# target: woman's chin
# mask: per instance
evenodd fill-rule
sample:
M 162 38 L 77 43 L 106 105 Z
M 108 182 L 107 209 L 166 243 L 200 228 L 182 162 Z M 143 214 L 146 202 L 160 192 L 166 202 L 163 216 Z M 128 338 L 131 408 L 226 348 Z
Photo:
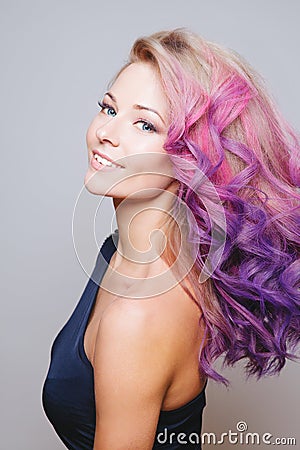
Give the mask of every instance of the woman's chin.
M 84 178 L 84 183 L 85 187 L 90 193 L 98 195 L 103 195 L 99 188 L 99 181 L 98 179 L 98 184 L 96 179 L 95 174 L 96 173 L 89 169 L 88 169 Z
M 113 197 L 112 192 L 112 186 L 108 185 L 109 186 L 104 186 L 104 183 L 99 180 L 99 178 L 95 172 L 88 169 L 86 174 L 84 178 L 84 185 L 87 190 L 92 194 L 102 196 L 109 197 Z

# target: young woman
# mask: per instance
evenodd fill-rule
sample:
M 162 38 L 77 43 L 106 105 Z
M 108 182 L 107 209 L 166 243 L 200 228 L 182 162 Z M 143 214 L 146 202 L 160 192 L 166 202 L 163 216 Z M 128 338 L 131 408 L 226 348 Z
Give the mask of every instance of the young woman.
M 99 103 L 100 110 L 87 131 L 88 167 L 84 185 L 92 194 L 113 197 L 118 229 L 105 240 L 99 253 L 94 270 L 75 310 L 53 343 L 50 368 L 43 388 L 43 403 L 47 416 L 68 449 L 127 450 L 201 448 L 201 420 L 205 399 L 205 388 L 208 378 L 227 383 L 226 379 L 213 368 L 213 362 L 222 355 L 230 366 L 244 357 L 248 374 L 259 377 L 279 372 L 293 353 L 299 340 L 299 221 L 300 148 L 298 139 L 276 110 L 256 73 L 239 56 L 184 29 L 156 33 L 137 40 L 132 47 L 128 63 L 120 71 Z

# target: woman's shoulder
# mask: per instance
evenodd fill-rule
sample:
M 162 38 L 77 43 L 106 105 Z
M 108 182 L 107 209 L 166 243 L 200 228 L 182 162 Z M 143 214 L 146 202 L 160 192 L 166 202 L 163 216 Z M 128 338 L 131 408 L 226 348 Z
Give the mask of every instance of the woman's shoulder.
M 105 339 L 116 339 L 116 346 L 119 338 L 128 339 L 132 339 L 138 343 L 141 340 L 160 346 L 164 343 L 169 350 L 170 356 L 174 355 L 174 350 L 179 350 L 179 345 L 185 345 L 190 341 L 194 341 L 195 336 L 199 331 L 199 318 L 201 313 L 196 305 L 180 287 L 178 287 L 167 292 L 148 298 L 141 298 L 135 299 L 124 297 L 119 297 L 112 302 L 103 314 L 98 328 L 102 328 L 103 332 L 98 335 Z
M 112 302 L 102 315 L 100 324 L 98 325 L 102 327 L 109 326 L 111 330 L 126 332 L 132 334 L 137 334 L 137 337 L 141 333 L 145 337 L 146 334 L 153 337 L 162 333 L 169 327 L 172 322 L 170 319 L 170 315 L 174 315 L 174 309 L 170 311 L 170 306 L 169 296 L 165 293 L 154 297 L 148 298 L 139 298 L 119 297 Z
M 101 374 L 106 366 L 110 374 L 129 371 L 128 376 L 132 376 L 133 372 L 144 380 L 144 387 L 148 384 L 150 391 L 155 387 L 165 394 L 173 383 L 182 385 L 182 378 L 186 379 L 186 374 L 182 374 L 182 367 L 195 368 L 195 359 L 198 354 L 200 342 L 202 338 L 199 323 L 199 311 L 193 301 L 181 293 L 182 289 L 177 288 L 148 299 L 134 299 L 123 297 L 119 297 L 112 302 L 102 315 L 97 333 L 94 356 L 94 372 L 101 382 Z
M 119 368 L 123 372 L 127 370 L 128 361 L 132 362 L 128 365 L 128 370 L 138 372 L 141 378 L 146 371 L 148 379 L 147 380 L 152 383 L 163 383 L 165 389 L 167 389 L 173 377 L 175 368 L 174 357 L 174 346 L 175 340 L 170 333 L 171 329 L 169 325 L 160 315 L 160 307 L 157 311 L 157 315 L 151 306 L 149 300 L 130 300 L 127 298 L 118 298 L 107 308 L 102 316 L 100 321 L 96 339 L 94 357 L 94 366 L 95 376 L 99 371 L 99 367 Z

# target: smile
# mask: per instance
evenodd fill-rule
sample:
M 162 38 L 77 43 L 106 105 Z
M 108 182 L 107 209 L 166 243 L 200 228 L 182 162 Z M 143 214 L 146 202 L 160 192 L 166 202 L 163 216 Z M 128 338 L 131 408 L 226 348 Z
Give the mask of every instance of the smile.
M 125 168 L 112 162 L 101 156 L 97 153 L 93 152 L 93 153 L 90 164 L 91 164 L 92 168 L 98 171 L 100 170 L 107 171 L 111 171 L 115 170 L 124 169 Z
M 93 157 L 101 164 L 110 167 L 121 168 L 121 166 L 119 165 L 117 165 L 95 153 Z

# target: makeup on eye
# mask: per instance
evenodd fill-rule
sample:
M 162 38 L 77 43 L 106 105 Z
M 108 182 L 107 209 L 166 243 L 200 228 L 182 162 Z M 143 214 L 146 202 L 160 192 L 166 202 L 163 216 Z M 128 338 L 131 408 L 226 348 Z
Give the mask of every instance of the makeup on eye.
M 102 112 L 105 109 L 113 110 L 115 112 L 114 108 L 108 104 L 107 103 L 98 101 L 97 103 L 98 105 L 101 109 Z
M 147 126 L 148 128 L 148 130 L 144 129 L 142 130 L 145 131 L 156 132 L 157 130 L 154 125 L 150 122 L 143 119 L 140 119 L 134 123 L 142 123 L 142 124 Z
M 138 120 L 134 122 L 134 124 L 141 123 L 147 127 L 148 127 L 148 130 L 143 128 L 142 127 L 142 131 L 155 132 L 157 132 L 157 129 L 154 124 L 147 120 L 143 118 L 139 118 Z M 107 111 L 114 111 L 115 115 L 114 113 L 113 118 L 116 114 L 116 113 L 115 109 L 112 106 L 105 102 L 98 101 L 97 103 L 100 108 L 101 108 L 101 112 L 107 109 Z M 112 114 L 106 114 L 109 116 Z
M 148 106 L 146 106 L 139 104 L 134 104 L 133 107 L 133 109 L 140 110 L 145 110 L 150 112 L 156 114 L 165 126 L 167 126 L 165 121 L 161 114 L 156 110 Z M 106 95 L 107 96 L 113 101 L 113 103 L 117 105 L 117 100 L 115 96 L 110 92 L 106 92 L 104 95 L 104 99 Z

